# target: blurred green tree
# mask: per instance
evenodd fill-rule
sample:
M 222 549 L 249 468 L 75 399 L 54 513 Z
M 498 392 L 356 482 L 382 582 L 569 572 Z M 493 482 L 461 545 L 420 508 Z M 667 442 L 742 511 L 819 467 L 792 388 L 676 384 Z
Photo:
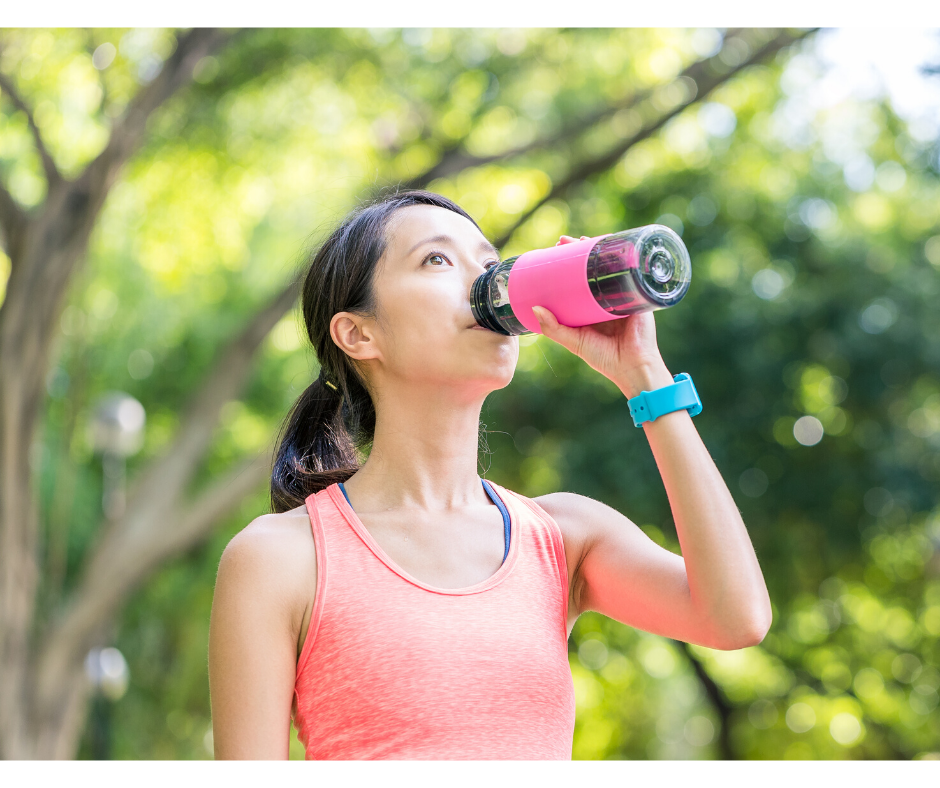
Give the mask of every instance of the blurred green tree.
M 577 233 L 662 222 L 682 232 L 693 258 L 696 281 L 683 307 L 656 315 L 661 348 L 671 369 L 689 371 L 709 397 L 697 425 L 740 504 L 775 604 L 775 625 L 760 646 L 729 654 L 640 634 L 591 614 L 581 617 L 572 638 L 572 667 L 580 698 L 575 757 L 866 758 L 938 757 L 940 595 L 940 456 L 938 315 L 935 304 L 940 284 L 940 197 L 936 140 L 916 137 L 883 101 L 846 101 L 811 118 L 795 85 L 819 77 L 809 52 L 754 69 L 722 87 L 695 116 L 680 117 L 662 134 L 555 206 Z M 528 337 L 518 366 L 525 374 L 488 400 L 489 421 L 516 430 L 512 438 L 493 432 L 493 472 L 503 482 L 532 496 L 561 487 L 603 500 L 636 520 L 653 540 L 681 553 L 653 458 L 635 434 L 619 393 L 551 343 Z
M 266 507 L 264 489 L 272 432 L 310 373 L 295 315 L 293 271 L 283 269 L 317 220 L 337 219 L 366 188 L 389 183 L 430 187 L 462 202 L 507 255 L 554 242 L 560 233 L 595 234 L 659 220 L 681 230 L 692 251 L 697 278 L 687 303 L 657 319 L 667 363 L 692 372 L 707 402 L 699 427 L 741 501 L 779 616 L 762 646 L 727 654 L 670 642 L 586 614 L 572 637 L 572 666 L 579 702 L 575 757 L 908 757 L 936 748 L 937 585 L 930 572 L 936 534 L 936 363 L 930 295 L 937 263 L 936 168 L 886 105 L 862 106 L 843 122 L 865 127 L 874 188 L 852 188 L 863 160 L 833 164 L 832 144 L 788 127 L 782 77 L 807 31 L 542 30 L 502 31 L 263 31 L 233 35 L 155 31 L 8 31 L 3 34 L 0 216 L 9 275 L 0 320 L 2 474 L 4 619 L 0 620 L 0 753 L 7 757 L 73 756 L 88 697 L 80 666 L 86 649 L 115 637 L 132 664 L 132 693 L 119 705 L 115 752 L 120 757 L 204 757 L 211 737 L 205 679 L 206 626 L 217 557 L 228 538 Z M 624 450 L 623 435 L 636 435 L 616 392 L 557 347 L 526 337 L 516 383 L 488 400 L 486 421 L 514 429 L 513 438 L 493 429 L 492 474 L 527 495 L 567 488 L 605 500 L 642 524 L 649 537 L 679 552 L 650 453 Z M 110 523 L 100 514 L 100 474 L 83 437 L 88 401 L 119 385 L 147 406 L 148 432 L 124 516 Z M 95 162 L 150 90 L 174 70 L 188 89 L 155 105 L 109 175 L 67 252 L 22 262 L 24 239 Z M 54 285 L 32 309 L 25 282 L 42 289 L 45 262 L 70 256 Z M 30 331 L 47 342 L 45 356 L 23 351 Z M 89 238 L 92 267 L 77 272 Z

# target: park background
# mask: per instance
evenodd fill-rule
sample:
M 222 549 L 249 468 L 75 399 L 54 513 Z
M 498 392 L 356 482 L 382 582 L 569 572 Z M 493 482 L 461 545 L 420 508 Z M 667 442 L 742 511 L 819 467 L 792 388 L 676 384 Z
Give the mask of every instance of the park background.
M 693 285 L 681 305 L 656 314 L 660 345 L 668 367 L 692 374 L 705 406 L 696 424 L 743 513 L 774 603 L 774 626 L 760 645 L 726 653 L 647 634 L 590 613 L 579 618 L 569 645 L 578 708 L 573 753 L 577 759 L 903 759 L 940 757 L 940 309 L 940 82 L 940 33 L 795 29 L 6 29 L 0 33 L 0 757 L 206 759 L 213 752 L 206 663 L 209 615 L 218 560 L 229 538 L 269 507 L 266 481 L 276 428 L 318 369 L 297 314 L 295 275 L 312 249 L 360 201 L 389 186 L 429 188 L 459 201 L 506 256 L 555 243 L 561 234 L 596 235 L 659 221 L 680 232 L 692 255 Z M 488 397 L 482 416 L 480 473 L 528 496 L 563 489 L 594 497 L 622 511 L 664 548 L 680 553 L 665 494 L 648 447 L 615 386 L 549 340 L 528 336 L 512 384 Z M 866 64 L 878 49 L 911 72 L 892 76 Z

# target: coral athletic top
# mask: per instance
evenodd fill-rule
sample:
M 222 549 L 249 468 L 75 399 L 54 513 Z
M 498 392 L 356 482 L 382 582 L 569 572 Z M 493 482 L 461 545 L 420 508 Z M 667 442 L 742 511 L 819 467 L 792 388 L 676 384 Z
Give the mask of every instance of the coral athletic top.
M 555 522 L 535 501 L 490 482 L 507 510 L 511 523 L 509 552 L 500 568 L 489 578 L 473 586 L 456 589 L 438 589 L 413 578 L 391 560 L 365 528 L 336 483 L 305 499 L 317 555 L 318 576 L 314 608 L 297 667 L 292 718 L 309 759 L 570 759 L 575 715 L 574 693 L 567 652 L 568 577 L 561 533 Z

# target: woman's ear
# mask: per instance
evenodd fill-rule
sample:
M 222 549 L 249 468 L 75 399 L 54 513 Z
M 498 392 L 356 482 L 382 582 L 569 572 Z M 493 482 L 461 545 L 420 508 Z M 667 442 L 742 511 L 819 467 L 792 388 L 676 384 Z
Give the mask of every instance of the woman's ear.
M 371 321 L 364 317 L 350 312 L 338 312 L 331 318 L 330 327 L 330 332 L 333 342 L 351 358 L 359 360 L 377 359 L 380 355 Z

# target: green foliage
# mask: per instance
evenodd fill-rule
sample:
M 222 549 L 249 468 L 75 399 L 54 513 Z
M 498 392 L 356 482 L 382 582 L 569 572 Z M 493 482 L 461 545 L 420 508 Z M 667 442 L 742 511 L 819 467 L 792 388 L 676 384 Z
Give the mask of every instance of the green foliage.
M 691 373 L 705 405 L 695 423 L 741 508 L 774 602 L 774 626 L 761 645 L 731 653 L 680 644 L 587 613 L 578 621 L 569 646 L 578 707 L 575 758 L 909 758 L 940 750 L 940 562 L 940 311 L 940 188 L 935 147 L 914 137 L 885 102 L 845 101 L 803 124 L 785 72 L 793 56 L 812 60 L 811 42 L 746 69 L 633 148 L 612 167 L 543 205 L 511 236 L 504 255 L 553 244 L 561 233 L 594 235 L 660 221 L 681 231 L 693 260 L 692 290 L 678 307 L 656 314 L 660 345 L 670 370 Z M 419 176 L 459 141 L 471 156 L 491 156 L 558 134 L 578 117 L 649 88 L 653 97 L 559 143 L 441 177 L 429 187 L 462 203 L 494 239 L 507 230 L 577 163 L 617 144 L 672 101 L 666 86 L 694 59 L 692 30 L 265 30 L 241 32 L 225 50 L 197 66 L 196 82 L 154 116 L 148 142 L 112 191 L 94 235 L 88 263 L 63 315 L 36 468 L 43 511 L 44 610 L 51 610 L 74 583 L 100 515 L 101 471 L 85 437 L 89 404 L 105 390 L 121 389 L 137 397 L 147 409 L 146 444 L 128 474 L 170 441 L 181 409 L 222 344 L 287 281 L 305 254 L 371 187 Z M 654 541 L 678 554 L 679 544 L 655 463 L 617 388 L 547 339 L 524 337 L 514 384 L 490 396 L 483 410 L 490 453 L 481 457 L 487 475 L 530 497 L 562 488 L 597 498 L 625 513 Z M 260 489 L 197 550 L 165 567 L 129 600 L 115 643 L 131 664 L 131 690 L 113 708 L 113 756 L 120 758 L 207 758 L 211 742 L 205 654 L 217 558 L 231 536 L 268 507 Z M 5 31 L 1 69 L 15 75 L 61 168 L 72 175 L 102 148 L 110 124 L 173 42 L 169 31 L 21 31 Z M 244 397 L 227 406 L 199 487 L 246 454 L 272 444 L 276 427 L 317 368 L 294 312 L 270 334 Z M 42 171 L 21 112 L 0 114 L 0 175 L 24 206 L 43 198 Z M 875 168 L 870 187 L 850 189 L 844 148 L 853 148 Z M 96 70 L 94 50 L 106 42 L 116 46 L 113 63 Z M 0 298 L 9 264 L 0 255 Z M 295 737 L 291 757 L 304 757 Z

